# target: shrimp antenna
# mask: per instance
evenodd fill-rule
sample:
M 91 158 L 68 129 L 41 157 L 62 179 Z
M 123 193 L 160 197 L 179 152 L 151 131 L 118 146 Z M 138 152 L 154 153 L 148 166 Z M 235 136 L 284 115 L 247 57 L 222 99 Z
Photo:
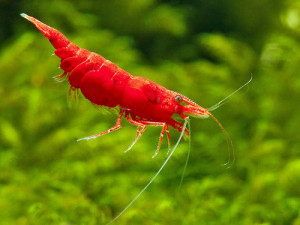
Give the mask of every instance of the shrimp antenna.
M 185 163 L 181 178 L 178 189 L 178 193 L 180 191 L 183 181 L 184 177 L 187 167 L 190 156 L 191 150 L 191 128 L 190 121 L 188 118 L 188 123 L 189 139 L 189 148 Z
M 244 84 L 233 92 L 226 97 L 222 100 L 216 104 L 208 108 L 208 111 L 212 111 L 216 109 L 225 103 L 225 101 L 237 92 L 249 84 L 252 80 L 252 73 L 251 76 L 249 80 Z
M 232 142 L 228 134 L 224 128 L 221 124 L 211 113 L 208 112 L 206 113 L 216 121 L 218 125 L 221 129 L 226 139 L 228 150 L 228 160 L 224 165 L 224 166 L 228 165 L 227 168 L 230 168 L 233 164 L 235 160 L 234 147 Z M 232 155 L 231 153 L 232 151 Z
M 106 225 L 112 224 L 115 221 L 131 206 L 150 185 L 155 179 L 159 174 L 165 166 L 175 151 L 181 140 L 185 131 L 186 126 L 188 122 L 188 117 L 187 117 L 184 124 L 180 135 L 176 144 L 171 152 L 163 164 L 158 171 L 148 183 L 138 194 L 117 216 L 112 220 L 108 223 Z

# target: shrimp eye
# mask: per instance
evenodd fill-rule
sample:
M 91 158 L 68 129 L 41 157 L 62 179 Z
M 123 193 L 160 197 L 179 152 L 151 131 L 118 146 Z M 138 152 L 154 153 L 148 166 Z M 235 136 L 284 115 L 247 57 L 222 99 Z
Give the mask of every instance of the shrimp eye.
M 178 95 L 175 97 L 175 101 L 177 102 L 181 102 L 182 101 L 182 97 Z

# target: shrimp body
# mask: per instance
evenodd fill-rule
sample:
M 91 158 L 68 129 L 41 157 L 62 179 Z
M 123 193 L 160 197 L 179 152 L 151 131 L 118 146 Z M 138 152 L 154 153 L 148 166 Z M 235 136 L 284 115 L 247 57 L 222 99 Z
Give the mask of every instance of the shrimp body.
M 170 148 L 169 125 L 178 131 L 182 130 L 183 124 L 172 117 L 176 114 L 180 115 L 184 120 L 190 115 L 196 117 L 206 117 L 210 116 L 214 118 L 208 110 L 198 105 L 184 96 L 168 89 L 146 78 L 132 75 L 108 60 L 97 54 L 81 48 L 68 40 L 63 34 L 38 20 L 25 14 L 20 14 L 25 18 L 34 24 L 52 44 L 56 50 L 54 53 L 61 58 L 60 66 L 64 73 L 56 78 L 62 78 L 66 76 L 70 85 L 70 90 L 80 89 L 83 95 L 91 102 L 97 105 L 110 107 L 110 108 L 119 106 L 120 110 L 120 114 L 116 125 L 107 131 L 83 139 L 89 140 L 118 129 L 121 127 L 121 119 L 125 113 L 126 119 L 131 123 L 137 126 L 137 135 L 133 144 L 137 141 L 144 131 L 147 125 L 158 126 L 163 126 L 156 154 L 160 147 L 163 136 L 166 130 L 168 136 L 169 146 Z M 185 129 L 185 136 L 189 135 L 187 129 Z

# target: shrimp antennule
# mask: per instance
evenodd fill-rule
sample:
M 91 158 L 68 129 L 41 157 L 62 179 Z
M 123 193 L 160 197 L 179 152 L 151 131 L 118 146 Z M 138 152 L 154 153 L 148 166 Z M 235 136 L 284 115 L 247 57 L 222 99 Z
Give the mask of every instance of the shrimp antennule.
M 252 80 L 252 73 L 251 76 L 249 80 L 244 84 L 233 92 L 223 99 L 216 104 L 208 108 L 208 111 L 212 111 L 216 109 L 225 103 L 225 101 L 240 90 L 249 84 Z

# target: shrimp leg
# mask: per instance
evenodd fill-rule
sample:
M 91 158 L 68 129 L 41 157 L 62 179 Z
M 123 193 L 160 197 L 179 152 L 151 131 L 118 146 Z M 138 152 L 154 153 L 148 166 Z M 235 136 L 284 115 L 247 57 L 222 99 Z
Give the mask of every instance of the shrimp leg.
M 164 123 L 163 128 L 160 134 L 159 143 L 154 155 L 151 157 L 153 158 L 157 155 L 161 146 L 163 136 L 164 136 L 165 131 L 167 132 L 168 142 L 168 153 L 169 153 L 171 146 L 170 142 L 170 138 L 169 133 L 168 126 L 169 125 L 165 124 Z
M 87 137 L 79 139 L 76 141 L 87 140 L 93 139 L 106 134 L 119 129 L 121 128 L 121 120 L 124 112 L 121 110 L 118 118 L 117 121 L 116 125 L 109 129 L 109 130 L 102 132 L 98 134 L 97 134 Z
M 144 121 L 137 121 L 145 125 L 156 126 L 163 126 L 162 131 L 161 131 L 158 145 L 154 155 L 151 157 L 153 158 L 157 155 L 161 146 L 162 140 L 163 137 L 165 132 L 167 132 L 168 142 L 168 146 L 169 148 L 168 153 L 169 153 L 171 146 L 169 132 L 168 125 L 166 123 L 160 122 Z
M 166 129 L 168 141 L 168 151 L 167 153 L 168 155 L 171 149 L 171 144 L 169 130 L 168 126 L 166 124 Z
M 154 155 L 151 157 L 153 158 L 157 155 L 161 146 L 162 140 L 163 137 L 165 132 L 167 132 L 168 142 L 168 148 L 169 146 L 168 154 L 171 147 L 170 140 L 168 125 L 166 123 L 162 122 L 145 121 L 141 120 L 135 120 L 131 118 L 130 118 L 128 114 L 125 115 L 125 116 L 128 121 L 133 124 L 138 126 L 137 131 L 137 136 L 135 140 L 132 144 L 125 152 L 129 151 L 134 145 L 146 129 L 146 125 L 155 126 L 163 126 L 163 128 L 160 134 L 159 143 Z M 141 132 L 140 129 L 140 128 L 142 128 Z
M 129 122 L 132 124 L 137 126 L 137 133 L 136 137 L 134 141 L 127 150 L 124 151 L 124 153 L 128 152 L 136 143 L 141 136 L 145 130 L 146 129 L 146 125 L 134 120 L 130 118 L 128 112 L 127 114 L 126 112 L 125 117 L 128 121 Z

